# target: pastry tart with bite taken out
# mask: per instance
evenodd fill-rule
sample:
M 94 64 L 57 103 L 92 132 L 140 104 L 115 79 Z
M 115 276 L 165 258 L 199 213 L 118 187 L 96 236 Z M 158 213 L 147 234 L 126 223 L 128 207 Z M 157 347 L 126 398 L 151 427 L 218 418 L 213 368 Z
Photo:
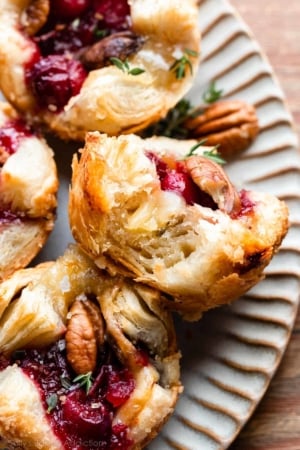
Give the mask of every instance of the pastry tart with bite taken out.
M 87 134 L 86 141 L 80 157 L 74 156 L 69 208 L 70 223 L 74 238 L 96 263 L 99 267 L 106 268 L 112 273 L 123 273 L 135 280 L 157 288 L 171 296 L 168 302 L 170 308 L 181 313 L 186 319 L 194 320 L 200 317 L 203 311 L 232 301 L 243 294 L 263 277 L 263 270 L 276 252 L 288 228 L 288 212 L 285 203 L 270 194 L 236 189 L 220 165 L 204 155 L 210 153 L 208 148 L 196 145 L 196 141 L 175 140 L 163 137 L 141 138 L 135 135 L 124 135 L 113 137 L 95 132 Z
M 171 315 L 163 309 L 160 292 L 120 277 L 111 277 L 97 268 L 91 260 L 74 245 L 70 245 L 62 256 L 55 262 L 46 262 L 34 267 L 17 271 L 0 285 L 0 435 L 8 448 L 55 450 L 88 450 L 95 448 L 110 450 L 121 450 L 141 449 L 153 438 L 172 412 L 181 388 L 179 377 L 179 356 Z
M 36 133 L 23 121 L 9 104 L 0 101 L 0 252 L 1 256 L 0 263 L 0 280 L 2 280 L 19 268 L 24 267 L 34 258 L 41 249 L 54 225 L 55 211 L 57 202 L 56 195 L 58 187 L 57 171 L 52 151 L 47 144 L 45 140 Z
M 98 130 L 111 135 L 137 131 L 164 116 L 190 88 L 198 68 L 200 39 L 198 23 L 198 9 L 196 0 L 97 0 L 24 0 L 16 2 L 12 0 L 0 0 L 0 87 L 8 100 L 31 121 L 39 121 L 64 139 L 83 140 L 87 130 Z

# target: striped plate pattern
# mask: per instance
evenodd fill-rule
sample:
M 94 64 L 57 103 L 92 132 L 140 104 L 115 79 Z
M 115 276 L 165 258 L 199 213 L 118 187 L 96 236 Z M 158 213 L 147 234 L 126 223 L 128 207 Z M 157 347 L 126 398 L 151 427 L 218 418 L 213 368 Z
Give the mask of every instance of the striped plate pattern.
M 286 201 L 290 209 L 291 228 L 280 250 L 266 271 L 266 278 L 247 294 L 230 306 L 208 312 L 199 323 L 191 324 L 178 322 L 177 326 L 182 354 L 182 378 L 184 390 L 173 415 L 157 438 L 148 446 L 148 450 L 222 450 L 228 448 L 252 413 L 265 392 L 286 348 L 295 319 L 299 300 L 300 256 L 300 156 L 298 152 L 298 144 L 291 116 L 285 103 L 284 96 L 269 64 L 247 26 L 226 0 L 201 0 L 199 8 L 199 22 L 202 33 L 202 60 L 196 81 L 189 95 L 194 106 L 202 103 L 202 96 L 211 81 L 215 80 L 218 88 L 223 90 L 224 97 L 244 100 L 256 106 L 260 124 L 260 133 L 254 144 L 235 161 L 226 167 L 228 174 L 237 186 L 269 192 Z

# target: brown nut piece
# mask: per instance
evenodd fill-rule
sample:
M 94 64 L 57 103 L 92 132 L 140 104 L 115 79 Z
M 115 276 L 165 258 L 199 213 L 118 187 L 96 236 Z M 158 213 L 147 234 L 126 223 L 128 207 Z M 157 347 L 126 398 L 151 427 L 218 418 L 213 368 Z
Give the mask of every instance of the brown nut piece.
M 50 0 L 32 0 L 24 12 L 21 17 L 21 25 L 26 34 L 30 36 L 34 36 L 43 26 L 46 22 L 49 14 L 50 8 Z
M 141 46 L 143 42 L 142 38 L 129 31 L 124 31 L 105 37 L 90 47 L 86 48 L 79 56 L 79 59 L 88 70 L 94 70 L 105 66 L 111 64 L 110 58 L 114 57 L 124 61 L 129 56 L 137 52 Z
M 66 349 L 67 359 L 74 371 L 78 374 L 83 374 L 94 371 L 97 361 L 98 349 L 104 344 L 104 322 L 99 308 L 90 300 L 76 300 L 73 304 L 69 312 L 70 318 L 67 324 L 67 329 L 65 337 L 66 341 Z
M 201 190 L 209 194 L 213 198 L 214 202 L 218 205 L 219 209 L 224 211 L 229 214 L 239 211 L 241 206 L 239 195 L 220 165 L 205 157 L 199 155 L 190 157 L 185 161 L 186 169 L 195 183 L 199 186 Z
M 183 124 L 190 132 L 189 137 L 200 139 L 205 139 L 205 145 L 212 146 L 218 146 L 218 150 L 223 157 L 228 159 L 233 157 L 238 153 L 246 149 L 255 138 L 259 131 L 259 126 L 255 108 L 251 105 L 245 102 L 237 100 L 223 100 L 215 103 L 209 106 L 200 114 L 194 118 L 189 119 Z

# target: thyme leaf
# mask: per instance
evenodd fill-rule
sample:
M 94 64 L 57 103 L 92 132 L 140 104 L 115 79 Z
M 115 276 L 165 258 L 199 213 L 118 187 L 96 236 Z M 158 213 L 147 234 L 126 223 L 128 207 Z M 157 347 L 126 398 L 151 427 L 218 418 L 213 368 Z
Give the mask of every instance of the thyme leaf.
M 212 148 L 212 149 L 204 151 L 202 155 L 209 159 L 210 159 L 220 165 L 222 165 L 226 164 L 226 161 L 223 159 L 218 151 L 218 146 L 216 146 Z
M 205 143 L 205 139 L 201 140 L 194 145 L 193 145 L 189 151 L 185 156 L 185 159 L 189 157 L 194 155 L 195 152 L 199 147 L 204 145 Z
M 174 61 L 169 70 L 174 72 L 177 79 L 181 79 L 185 77 L 188 68 L 191 74 L 193 73 L 193 68 L 192 63 L 190 57 L 197 57 L 199 53 L 191 49 L 185 49 L 182 56 Z
M 213 103 L 221 98 L 223 91 L 222 89 L 217 89 L 216 86 L 216 82 L 214 81 L 212 81 L 209 86 L 206 92 L 204 92 L 203 96 L 203 100 L 204 102 L 209 104 Z
M 85 388 L 87 395 L 93 383 L 93 381 L 92 372 L 88 372 L 85 374 L 81 374 L 74 378 L 73 381 L 75 383 L 79 383 L 79 386 Z
M 203 156 L 219 164 L 219 165 L 223 165 L 227 162 L 223 159 L 218 151 L 218 146 L 216 146 L 208 150 L 204 150 L 202 156 Z M 204 139 L 194 144 L 196 145 L 192 146 L 188 153 L 185 155 L 185 159 L 195 154 L 195 152 L 199 147 L 204 145 L 206 140 Z
M 47 413 L 49 413 L 57 406 L 58 400 L 58 395 L 54 393 L 55 394 L 52 394 L 48 397 L 46 398 L 46 402 L 48 406 Z
M 172 109 L 170 109 L 166 116 L 162 119 L 147 128 L 142 134 L 143 137 L 147 137 L 157 135 L 176 138 L 181 139 L 185 138 L 189 133 L 187 129 L 182 125 L 187 118 L 192 117 L 193 112 L 193 108 L 189 100 L 185 99 L 181 99 Z
M 96 28 L 94 31 L 94 35 L 98 38 L 100 39 L 106 37 L 108 34 L 108 30 L 106 29 L 100 29 Z
M 129 74 L 134 76 L 139 75 L 145 72 L 145 70 L 141 68 L 137 67 L 131 68 L 130 67 L 128 60 L 129 59 L 126 59 L 123 61 L 120 59 L 116 57 L 111 57 L 110 60 L 112 64 L 125 73 Z

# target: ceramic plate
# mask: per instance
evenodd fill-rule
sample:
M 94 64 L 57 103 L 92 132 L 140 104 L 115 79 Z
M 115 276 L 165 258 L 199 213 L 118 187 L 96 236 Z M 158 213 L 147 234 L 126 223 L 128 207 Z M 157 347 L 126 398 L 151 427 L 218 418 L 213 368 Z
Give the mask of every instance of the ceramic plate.
M 299 297 L 300 259 L 300 158 L 297 148 L 297 139 L 290 114 L 285 104 L 284 96 L 273 75 L 271 68 L 247 27 L 226 0 L 203 0 L 199 7 L 199 24 L 203 34 L 202 49 L 202 61 L 195 85 L 189 95 L 194 105 L 202 104 L 202 96 L 212 79 L 223 92 L 223 97 L 241 99 L 256 105 L 261 131 L 254 144 L 235 161 L 225 167 L 236 186 L 271 192 L 286 201 L 290 209 L 291 228 L 280 250 L 266 271 L 266 278 L 246 295 L 230 306 L 207 313 L 201 321 L 193 324 L 178 322 L 177 326 L 180 346 L 182 353 L 182 380 L 185 388 L 173 415 L 157 438 L 148 446 L 148 450 L 223 450 L 229 446 L 252 413 L 265 392 L 287 346 L 296 315 Z M 45 247 L 35 262 L 46 259 L 52 259 L 62 254 L 67 244 L 72 240 L 68 226 L 67 207 L 71 159 L 74 148 L 69 147 L 57 150 L 57 162 L 60 173 L 59 207 L 56 226 Z M 61 143 L 53 142 L 54 146 L 61 147 Z

